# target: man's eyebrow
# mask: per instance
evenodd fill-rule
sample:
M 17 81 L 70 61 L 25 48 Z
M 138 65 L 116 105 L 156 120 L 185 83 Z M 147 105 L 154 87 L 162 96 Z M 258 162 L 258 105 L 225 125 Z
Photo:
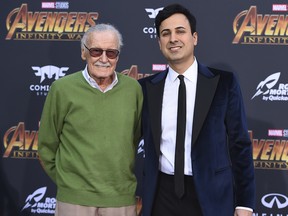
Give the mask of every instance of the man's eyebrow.
M 183 26 L 180 26 L 175 28 L 176 30 L 183 29 L 187 29 Z M 165 31 L 172 31 L 169 29 L 163 29 L 161 32 L 161 33 Z
M 160 32 L 162 33 L 163 32 L 170 31 L 170 29 L 164 29 Z
M 183 26 L 178 26 L 180 27 L 176 27 L 175 29 L 187 29 Z

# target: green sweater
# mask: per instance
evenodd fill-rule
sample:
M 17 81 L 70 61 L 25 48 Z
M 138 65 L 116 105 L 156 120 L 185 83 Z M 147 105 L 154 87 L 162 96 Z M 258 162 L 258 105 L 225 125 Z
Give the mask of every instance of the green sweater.
M 97 89 L 91 87 L 84 78 L 81 71 L 56 80 L 51 86 L 45 102 L 39 130 L 38 151 L 41 162 L 46 172 L 57 185 L 57 200 L 68 203 L 90 206 L 103 207 L 117 207 L 135 204 L 136 179 L 133 171 L 137 147 L 140 136 L 141 113 L 143 97 L 141 88 L 137 81 L 125 75 L 117 73 L 118 82 L 110 91 L 103 93 Z

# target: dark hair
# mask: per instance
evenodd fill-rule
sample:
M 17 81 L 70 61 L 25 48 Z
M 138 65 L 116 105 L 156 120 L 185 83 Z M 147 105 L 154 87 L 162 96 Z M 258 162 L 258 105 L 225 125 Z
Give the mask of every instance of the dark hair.
M 155 26 L 158 38 L 160 35 L 159 29 L 161 24 L 164 20 L 177 13 L 178 13 L 182 14 L 186 16 L 190 24 L 192 35 L 195 31 L 196 33 L 196 19 L 194 15 L 186 8 L 183 6 L 179 4 L 172 4 L 163 8 L 163 10 L 159 11 L 155 19 Z

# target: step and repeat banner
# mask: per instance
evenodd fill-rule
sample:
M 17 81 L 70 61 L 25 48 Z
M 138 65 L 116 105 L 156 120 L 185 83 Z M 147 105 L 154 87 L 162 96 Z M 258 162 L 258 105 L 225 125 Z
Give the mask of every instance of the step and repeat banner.
M 154 23 L 155 15 L 166 5 L 175 2 L 158 0 L 134 1 L 130 0 L 118 1 L 77 0 L 69 1 L 1 1 L 0 5 L 1 49 L 0 97 L 1 101 L 0 112 L 0 216 L 26 215 L 53 215 L 55 210 L 56 187 L 43 170 L 38 160 L 38 127 L 45 98 L 52 82 L 74 72 L 84 69 L 85 65 L 81 58 L 80 39 L 87 28 L 98 23 L 110 23 L 116 26 L 123 35 L 124 43 L 117 69 L 118 73 L 123 73 L 138 79 L 166 69 L 166 62 L 159 50 Z M 199 41 L 196 51 L 196 58 L 206 65 L 235 72 L 240 81 L 246 109 L 249 131 L 253 145 L 253 155 L 256 177 L 257 205 L 253 216 L 288 216 L 288 59 L 288 1 L 256 0 L 219 1 L 179 0 L 178 2 L 188 7 L 197 16 Z M 136 173 L 141 173 L 142 158 L 144 154 L 142 141 L 138 148 L 137 162 L 140 166 Z M 141 198 L 141 180 L 136 194 Z

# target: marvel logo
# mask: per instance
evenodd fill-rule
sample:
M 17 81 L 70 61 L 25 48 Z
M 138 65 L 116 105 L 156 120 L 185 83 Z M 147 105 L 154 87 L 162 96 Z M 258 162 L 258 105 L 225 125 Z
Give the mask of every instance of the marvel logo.
M 54 9 L 55 7 L 55 2 L 42 2 L 42 9 Z
M 272 136 L 281 137 L 283 136 L 283 130 L 279 129 L 269 129 L 268 132 L 268 136 Z
M 167 66 L 166 64 L 153 64 L 152 66 L 152 70 L 155 71 L 162 71 L 166 70 Z
M 288 11 L 288 4 L 273 4 L 272 7 L 272 11 L 277 11 L 284 12 Z

